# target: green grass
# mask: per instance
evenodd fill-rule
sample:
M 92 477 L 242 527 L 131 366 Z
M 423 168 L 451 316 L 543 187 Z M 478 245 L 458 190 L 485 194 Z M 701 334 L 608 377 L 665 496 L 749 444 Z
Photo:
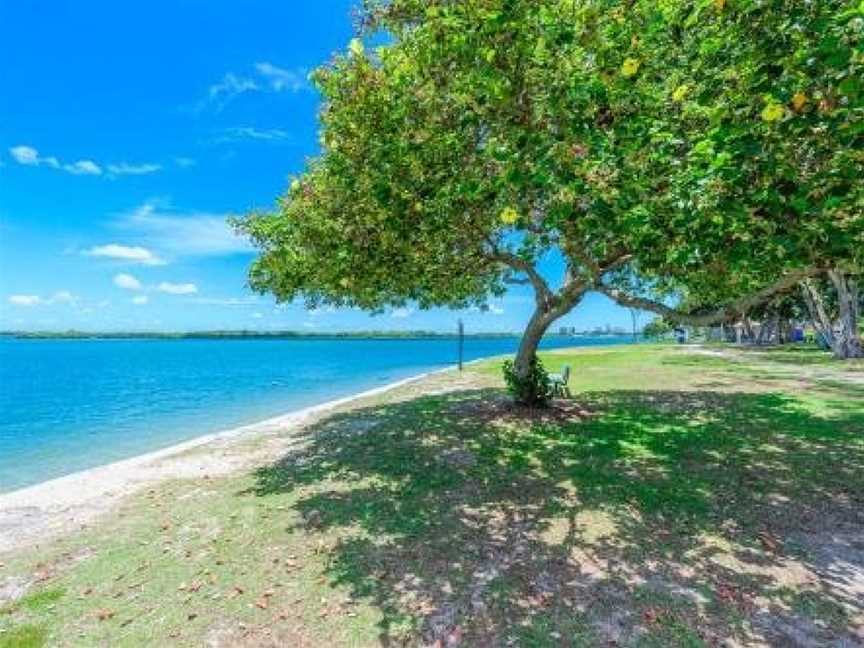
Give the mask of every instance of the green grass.
M 46 632 L 45 628 L 31 625 L 20 625 L 0 635 L 0 648 L 39 648 L 45 644 Z
M 421 644 L 452 640 L 468 646 L 596 646 L 612 641 L 632 646 L 704 646 L 727 639 L 785 645 L 804 636 L 815 646 L 847 639 L 863 620 L 860 600 L 829 577 L 834 539 L 846 536 L 844 562 L 864 571 L 861 510 L 864 493 L 864 395 L 836 369 L 835 384 L 814 384 L 804 390 L 781 365 L 777 371 L 657 346 L 548 353 L 543 358 L 550 371 L 571 364 L 573 399 L 541 414 L 511 407 L 501 391 L 497 362 L 473 366 L 459 390 L 424 397 L 400 392 L 329 417 L 302 433 L 302 445 L 250 474 L 167 483 L 130 500 L 96 527 L 40 551 L 9 556 L 0 576 L 47 574 L 46 582 L 0 615 L 0 645 L 24 645 L 200 645 L 204 643 L 360 646 Z

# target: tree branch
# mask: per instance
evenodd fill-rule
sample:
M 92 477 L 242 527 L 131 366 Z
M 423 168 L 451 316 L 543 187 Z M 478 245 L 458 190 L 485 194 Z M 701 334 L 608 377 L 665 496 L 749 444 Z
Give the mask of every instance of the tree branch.
M 618 289 L 600 284 L 596 286 L 597 290 L 624 306 L 637 308 L 654 312 L 673 322 L 698 326 L 706 326 L 736 319 L 752 308 L 765 303 L 778 294 L 789 291 L 804 280 L 822 273 L 823 269 L 814 267 L 795 271 L 755 292 L 733 301 L 715 310 L 704 313 L 684 313 L 657 301 L 630 295 Z
M 548 306 L 552 304 L 554 296 L 548 284 L 531 263 L 511 253 L 495 249 L 489 256 L 490 260 L 496 261 L 504 264 L 517 271 L 526 275 L 529 282 L 534 286 L 537 303 Z
M 515 285 L 527 285 L 531 284 L 530 279 L 524 278 L 506 277 L 503 279 L 504 283 Z

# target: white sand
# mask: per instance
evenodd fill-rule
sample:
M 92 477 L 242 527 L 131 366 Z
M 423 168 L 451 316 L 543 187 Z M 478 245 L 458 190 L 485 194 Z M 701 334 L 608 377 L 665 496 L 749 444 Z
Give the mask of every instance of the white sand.
M 240 443 L 255 439 L 281 440 L 282 445 L 304 427 L 325 414 L 359 400 L 373 397 L 451 369 L 444 369 L 419 375 L 351 396 L 327 402 L 253 424 L 201 437 L 160 450 L 65 476 L 15 491 L 0 495 L 0 552 L 36 545 L 54 537 L 86 527 L 95 517 L 112 509 L 123 497 L 163 480 L 225 474 L 271 457 L 279 450 L 278 443 L 264 444 L 255 451 L 238 447 Z

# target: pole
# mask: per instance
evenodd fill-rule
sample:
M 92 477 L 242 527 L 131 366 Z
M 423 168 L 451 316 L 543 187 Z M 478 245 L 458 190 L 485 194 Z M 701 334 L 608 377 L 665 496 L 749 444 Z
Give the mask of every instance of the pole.
M 464 327 L 463 322 L 460 317 L 458 321 L 458 331 L 459 335 L 458 346 L 458 366 L 460 373 L 463 369 L 463 360 L 464 338 Z

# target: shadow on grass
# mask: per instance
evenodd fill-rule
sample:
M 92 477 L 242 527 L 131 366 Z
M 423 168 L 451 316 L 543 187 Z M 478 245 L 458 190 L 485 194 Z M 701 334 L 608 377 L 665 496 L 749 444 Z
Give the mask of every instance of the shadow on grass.
M 818 553 L 825 541 L 864 529 L 864 406 L 818 415 L 793 398 L 775 394 L 732 394 L 716 392 L 616 391 L 580 394 L 578 411 L 531 421 L 502 405 L 499 391 L 478 390 L 424 398 L 336 415 L 309 429 L 308 446 L 257 472 L 254 494 L 265 498 L 293 492 L 307 532 L 335 536 L 327 568 L 329 579 L 381 610 L 380 640 L 383 645 L 463 643 L 470 646 L 543 645 L 703 645 L 731 636 L 745 642 L 757 638 L 784 645 L 813 645 L 848 636 L 860 599 L 864 546 L 841 554 Z

